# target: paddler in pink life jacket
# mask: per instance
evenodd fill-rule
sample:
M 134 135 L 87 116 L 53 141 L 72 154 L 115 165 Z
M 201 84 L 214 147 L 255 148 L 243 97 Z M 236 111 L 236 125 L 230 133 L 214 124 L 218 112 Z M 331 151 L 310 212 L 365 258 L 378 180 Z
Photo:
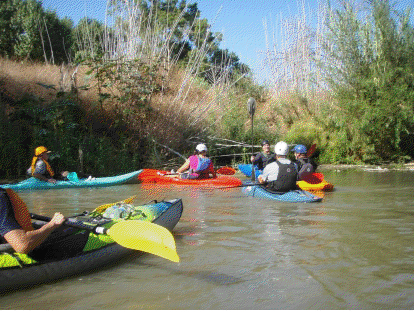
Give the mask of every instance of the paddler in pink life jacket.
M 207 156 L 207 149 L 206 145 L 202 144 L 198 144 L 195 151 L 194 155 L 190 156 L 187 160 L 177 171 L 182 179 L 209 179 L 211 174 L 213 179 L 217 177 L 214 169 L 212 161 Z M 188 173 L 184 173 L 187 169 Z

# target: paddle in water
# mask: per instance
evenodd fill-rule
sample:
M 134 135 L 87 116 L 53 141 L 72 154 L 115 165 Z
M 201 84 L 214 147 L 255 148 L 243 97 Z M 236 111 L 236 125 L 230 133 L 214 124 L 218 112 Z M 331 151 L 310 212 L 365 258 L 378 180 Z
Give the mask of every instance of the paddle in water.
M 256 102 L 254 98 L 250 97 L 247 102 L 247 105 L 249 113 L 251 117 L 251 127 L 252 145 L 252 156 L 254 156 L 254 129 L 253 119 L 255 112 L 256 106 Z M 253 163 L 252 168 L 252 173 L 251 180 L 254 181 L 256 180 L 255 171 L 255 167 Z
M 179 257 L 176 251 L 176 247 L 174 239 L 171 233 L 165 228 L 159 225 L 147 221 L 133 220 L 122 221 L 114 224 L 108 229 L 101 226 L 92 226 L 79 221 L 74 222 L 67 220 L 64 224 L 68 226 L 84 230 L 90 231 L 96 234 L 103 234 L 109 236 L 118 244 L 126 248 L 147 252 L 164 258 L 174 262 L 179 262 Z M 34 214 L 30 214 L 33 219 L 49 222 L 51 218 Z

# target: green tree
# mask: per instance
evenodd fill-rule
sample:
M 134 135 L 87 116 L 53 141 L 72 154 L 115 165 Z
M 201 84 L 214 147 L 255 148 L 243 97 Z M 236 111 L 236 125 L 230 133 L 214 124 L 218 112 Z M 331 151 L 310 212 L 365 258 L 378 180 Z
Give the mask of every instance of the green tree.
M 15 5 L 15 0 L 6 0 L 4 1 L 0 1 L 0 55 L 12 57 L 13 53 L 13 47 L 18 34 L 20 30 L 18 26 L 14 21 L 14 17 L 18 8 Z
M 341 138 L 343 144 L 349 147 L 346 158 L 353 161 L 397 160 L 404 156 L 400 146 L 402 136 L 414 130 L 413 98 L 414 94 L 414 65 L 413 58 L 414 54 L 413 27 L 410 23 L 410 16 L 409 12 L 402 13 L 395 11 L 389 1 L 372 0 L 367 2 L 369 12 L 356 12 L 348 1 L 342 9 L 332 13 L 328 22 L 328 31 L 325 50 L 328 60 L 325 64 L 325 68 L 329 74 L 328 81 L 340 108 L 334 113 L 340 122 L 330 123 L 334 131 L 344 133 L 336 138 Z
M 68 19 L 59 20 L 55 12 L 43 10 L 41 1 L 31 0 L 6 0 L 0 2 L 0 55 L 5 55 L 11 57 L 56 63 L 64 62 L 70 60 L 71 33 L 72 21 Z

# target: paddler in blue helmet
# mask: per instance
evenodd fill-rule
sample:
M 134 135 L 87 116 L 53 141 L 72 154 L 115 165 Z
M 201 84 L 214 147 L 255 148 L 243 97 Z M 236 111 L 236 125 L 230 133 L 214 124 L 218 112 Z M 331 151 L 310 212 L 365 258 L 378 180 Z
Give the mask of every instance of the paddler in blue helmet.
M 295 162 L 298 168 L 298 176 L 299 180 L 301 180 L 307 175 L 316 171 L 317 167 L 317 165 L 315 161 L 307 156 L 307 149 L 305 145 L 299 144 L 293 148 L 294 154 L 296 160 Z
M 262 146 L 262 151 L 257 154 L 256 156 L 251 156 L 251 160 L 252 164 L 257 166 L 259 170 L 263 170 L 265 166 L 274 161 L 275 161 L 276 157 L 275 153 L 273 153 L 270 149 L 270 145 L 268 140 L 263 140 L 261 144 Z

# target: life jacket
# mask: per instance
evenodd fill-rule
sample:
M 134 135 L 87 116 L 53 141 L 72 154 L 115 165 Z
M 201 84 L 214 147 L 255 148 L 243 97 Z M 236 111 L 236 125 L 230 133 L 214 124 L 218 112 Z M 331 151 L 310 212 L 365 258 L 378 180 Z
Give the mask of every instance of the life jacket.
M 211 166 L 212 162 L 209 158 L 203 158 L 196 155 L 192 155 L 191 157 L 190 155 L 190 173 L 187 178 L 192 179 L 201 178 L 208 178 L 209 168 Z
M 36 157 L 33 157 L 31 167 L 27 170 L 28 175 L 33 176 L 37 162 L 40 161 L 44 162 L 46 166 L 46 171 L 44 175 L 45 177 L 49 178 L 53 178 L 55 174 L 49 163 L 45 160 L 40 158 L 40 160 L 38 156 L 34 156 Z
M 16 220 L 23 230 L 27 231 L 31 231 L 34 230 L 32 224 L 30 215 L 27 206 L 19 196 L 11 189 L 5 189 L 6 192 L 10 201 L 14 214 Z
M 276 155 L 273 153 L 272 152 L 267 155 L 262 152 L 261 152 L 255 157 L 260 157 L 253 163 L 256 164 L 257 164 L 259 170 L 263 170 L 268 164 L 276 160 Z
M 283 164 L 276 159 L 275 162 L 278 164 L 279 168 L 277 179 L 266 184 L 266 188 L 272 191 L 281 192 L 286 192 L 297 189 L 296 183 L 297 179 L 297 172 L 295 164 L 292 162 L 289 164 Z
M 315 172 L 315 170 L 314 166 L 310 160 L 311 159 L 305 158 L 299 158 L 296 163 L 297 163 L 298 167 L 298 174 L 299 180 L 300 180 L 304 179 L 302 178 L 309 174 Z

